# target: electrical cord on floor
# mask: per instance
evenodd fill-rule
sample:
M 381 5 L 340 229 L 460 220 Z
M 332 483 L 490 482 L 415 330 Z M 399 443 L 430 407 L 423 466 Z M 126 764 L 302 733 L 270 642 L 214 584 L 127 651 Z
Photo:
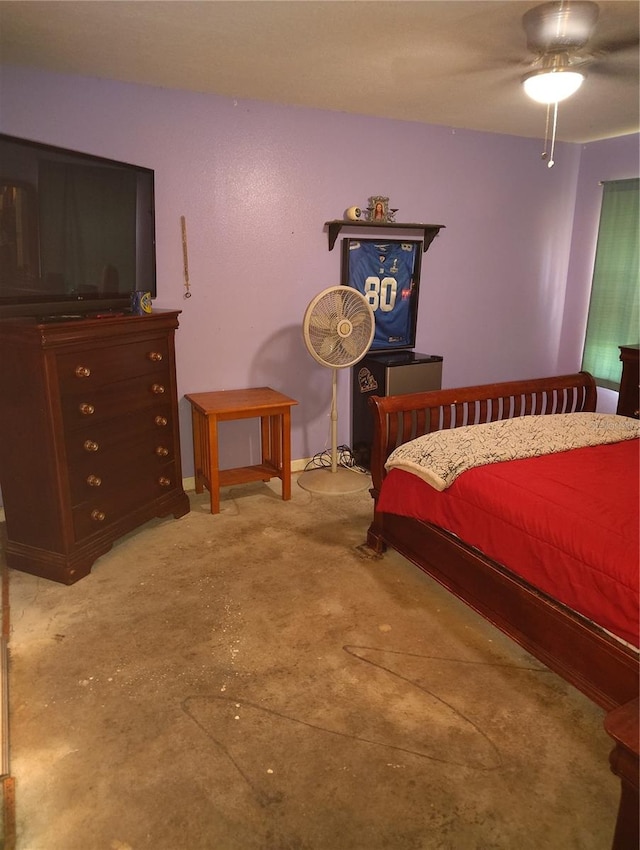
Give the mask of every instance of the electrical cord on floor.
M 368 470 L 356 463 L 352 450 L 346 445 L 337 446 L 337 455 L 336 459 L 338 465 L 352 470 L 359 473 L 368 474 Z M 330 468 L 332 465 L 332 453 L 329 449 L 318 453 L 311 458 L 306 465 L 304 471 L 316 468 Z

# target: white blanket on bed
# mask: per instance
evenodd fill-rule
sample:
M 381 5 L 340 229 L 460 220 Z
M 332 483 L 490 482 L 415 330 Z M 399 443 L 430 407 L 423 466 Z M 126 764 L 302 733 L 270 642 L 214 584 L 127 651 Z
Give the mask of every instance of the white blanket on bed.
M 471 425 L 426 434 L 400 446 L 391 453 L 385 465 L 387 471 L 396 468 L 416 474 L 437 490 L 441 491 L 449 487 L 461 473 L 468 469 L 486 464 L 565 451 L 570 449 L 632 439 L 640 436 L 640 421 L 618 415 L 582 412 L 574 413 L 526 416 L 483 424 Z

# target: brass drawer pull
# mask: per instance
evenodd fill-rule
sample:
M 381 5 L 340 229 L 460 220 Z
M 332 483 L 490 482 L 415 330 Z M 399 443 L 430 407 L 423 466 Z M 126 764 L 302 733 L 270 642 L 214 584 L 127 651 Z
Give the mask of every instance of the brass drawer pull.
M 157 446 L 155 449 L 155 454 L 159 457 L 164 457 L 168 456 L 169 452 L 169 449 L 163 446 Z
M 91 373 L 90 368 L 85 366 L 80 365 L 75 368 L 75 375 L 80 378 L 90 377 Z
M 162 487 L 170 487 L 171 485 L 171 480 L 165 476 L 161 476 L 158 480 L 158 484 Z
M 84 442 L 83 447 L 85 451 L 92 452 L 96 452 L 99 448 L 99 443 L 89 439 Z
M 167 426 L 168 422 L 167 418 L 161 415 L 157 415 L 156 417 L 155 415 L 154 421 L 155 425 L 159 427 L 163 427 Z
M 163 360 L 163 356 L 162 353 L 154 351 L 150 351 L 147 356 L 150 360 L 154 362 L 158 362 Z
M 81 414 L 87 416 L 92 415 L 95 411 L 95 407 L 91 404 L 87 403 L 83 403 L 79 405 L 79 410 Z
M 160 395 L 165 393 L 165 388 L 164 386 L 160 384 L 154 383 L 151 387 L 151 392 L 157 395 Z
M 104 512 L 97 509 L 94 509 L 91 513 L 91 519 L 97 522 L 102 522 L 105 520 L 106 516 Z
M 102 483 L 101 477 L 91 474 L 87 477 L 86 482 L 90 487 L 100 487 Z

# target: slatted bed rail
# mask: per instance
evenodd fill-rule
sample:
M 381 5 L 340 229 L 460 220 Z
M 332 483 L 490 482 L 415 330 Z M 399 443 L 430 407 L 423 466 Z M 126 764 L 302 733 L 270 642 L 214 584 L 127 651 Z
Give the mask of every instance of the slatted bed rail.
M 581 373 L 527 381 L 507 382 L 385 397 L 373 396 L 368 400 L 374 417 L 374 434 L 371 469 L 374 499 L 385 475 L 384 463 L 393 450 L 402 444 L 430 432 L 530 415 L 539 415 L 589 411 L 594 411 L 596 406 L 596 388 L 594 378 L 586 371 Z

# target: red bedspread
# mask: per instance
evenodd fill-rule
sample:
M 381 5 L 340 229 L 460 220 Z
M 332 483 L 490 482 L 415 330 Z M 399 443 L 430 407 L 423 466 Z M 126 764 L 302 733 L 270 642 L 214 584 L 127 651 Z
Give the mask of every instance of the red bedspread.
M 587 447 L 550 455 L 487 465 L 466 471 L 447 489 L 440 493 L 414 474 L 396 469 L 390 471 L 383 483 L 377 507 L 379 511 L 404 515 L 435 524 L 453 533 L 549 595 L 636 646 L 640 645 L 639 632 L 640 513 L 639 508 L 639 441 L 635 439 L 613 444 Z

